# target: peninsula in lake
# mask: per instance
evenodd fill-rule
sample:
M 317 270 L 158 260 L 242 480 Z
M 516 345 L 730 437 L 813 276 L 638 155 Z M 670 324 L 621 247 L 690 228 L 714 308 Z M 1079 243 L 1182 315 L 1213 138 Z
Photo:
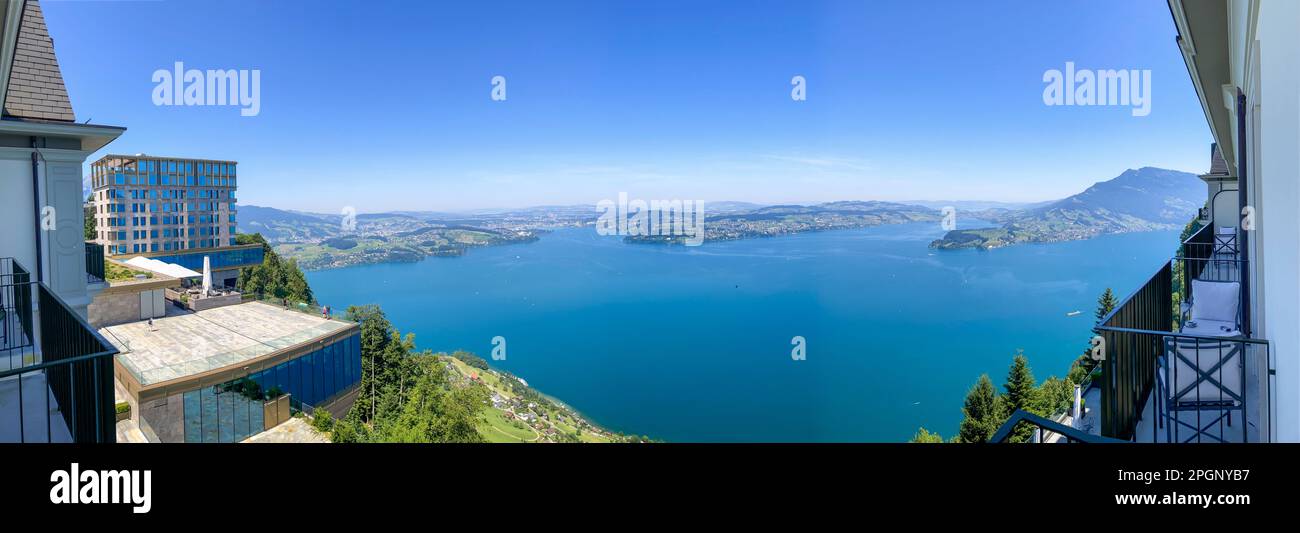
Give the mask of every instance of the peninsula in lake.
M 1150 167 L 1130 169 L 1112 179 L 1097 183 L 1080 193 L 1061 200 L 1024 209 L 994 208 L 969 212 L 965 215 L 995 223 L 995 227 L 954 230 L 931 243 L 931 248 L 946 249 L 970 248 L 989 249 L 1018 244 L 1057 242 L 1085 239 L 1107 234 L 1176 229 L 1184 227 L 1204 204 L 1206 193 L 1204 183 L 1193 173 Z
M 989 222 L 988 227 L 949 231 L 929 244 L 936 249 L 995 248 L 1018 244 L 1056 242 L 1087 239 L 1101 235 L 1182 228 L 1204 203 L 1204 184 L 1192 173 L 1148 167 L 1128 171 L 1062 200 L 1028 204 L 981 201 L 839 201 L 808 205 L 765 205 L 742 202 L 708 202 L 705 209 L 704 243 L 798 234 L 817 231 L 844 230 L 916 222 L 942 222 L 945 207 L 954 207 L 957 218 Z M 280 255 L 295 259 L 303 269 L 316 270 L 366 264 L 418 261 L 426 257 L 458 257 L 475 248 L 533 242 L 555 229 L 594 226 L 600 212 L 592 205 L 562 205 L 500 210 L 480 210 L 457 213 L 410 211 L 358 215 L 354 217 L 284 210 L 255 206 L 240 206 L 239 232 L 261 233 Z M 684 245 L 683 236 L 624 236 L 625 244 Z

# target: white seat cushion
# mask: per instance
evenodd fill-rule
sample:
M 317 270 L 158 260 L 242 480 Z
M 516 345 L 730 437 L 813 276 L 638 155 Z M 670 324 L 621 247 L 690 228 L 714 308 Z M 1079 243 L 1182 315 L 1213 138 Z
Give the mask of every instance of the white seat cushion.
M 1228 401 L 1234 399 L 1227 393 L 1232 392 L 1241 397 L 1243 391 L 1242 360 L 1241 345 L 1232 343 L 1219 344 L 1213 341 L 1203 341 L 1199 347 L 1179 343 L 1176 348 L 1178 352 L 1186 361 L 1171 353 L 1167 353 L 1166 370 L 1166 382 L 1169 386 L 1169 399 L 1176 402 L 1206 402 L 1223 400 Z M 1197 366 L 1223 387 L 1216 385 L 1197 372 L 1193 365 Z M 1222 358 L 1228 361 L 1217 369 L 1210 371 Z M 1180 391 L 1192 386 L 1195 382 L 1197 386 L 1179 395 Z
M 1205 320 L 1236 323 L 1238 318 L 1238 311 L 1240 292 L 1240 282 L 1217 282 L 1194 280 L 1191 282 L 1192 294 L 1192 306 L 1190 320 L 1199 322 Z

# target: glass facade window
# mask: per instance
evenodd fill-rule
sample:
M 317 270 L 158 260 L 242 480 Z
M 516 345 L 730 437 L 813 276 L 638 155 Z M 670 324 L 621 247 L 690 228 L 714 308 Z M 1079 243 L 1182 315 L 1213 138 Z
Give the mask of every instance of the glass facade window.
M 239 249 L 189 253 L 155 257 L 155 259 L 165 262 L 175 264 L 197 271 L 202 271 L 203 265 L 203 258 L 206 254 L 210 259 L 211 267 L 215 269 L 256 265 L 262 263 L 264 259 L 264 250 L 259 246 Z M 195 228 L 189 228 L 191 232 Z M 209 242 L 212 239 L 204 239 Z
M 184 442 L 238 442 L 264 430 L 264 403 L 285 394 L 289 395 L 292 409 L 296 411 L 310 410 L 358 383 L 361 373 L 360 332 L 286 362 L 259 369 L 247 376 L 183 393 Z
M 235 163 L 195 162 L 183 159 L 109 155 L 92 164 L 91 181 L 95 188 L 94 201 L 95 213 L 178 213 L 196 210 L 214 212 L 201 224 L 218 223 L 215 213 L 228 209 L 230 221 L 222 221 L 235 224 L 234 185 Z M 188 246 L 181 242 L 154 246 L 155 242 L 123 242 L 122 234 L 104 230 L 125 225 L 116 218 L 97 217 L 99 237 L 109 253 L 124 253 L 169 252 L 185 249 L 233 245 L 234 230 L 207 228 L 205 235 L 221 238 L 204 239 L 198 246 Z M 179 200 L 187 198 L 202 198 L 213 200 L 197 205 L 174 202 L 150 203 L 113 204 L 114 199 L 129 199 L 136 200 Z M 191 217 L 162 217 L 162 224 L 174 225 L 195 224 Z M 158 224 L 157 218 L 135 217 L 133 225 Z M 173 238 L 180 232 L 188 233 L 196 229 L 182 227 L 170 232 Z M 154 240 L 150 235 L 142 234 L 132 240 Z

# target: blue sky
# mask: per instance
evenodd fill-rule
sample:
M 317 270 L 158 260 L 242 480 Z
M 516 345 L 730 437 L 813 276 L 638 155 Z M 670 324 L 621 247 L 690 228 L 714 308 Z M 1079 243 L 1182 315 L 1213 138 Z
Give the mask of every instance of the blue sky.
M 316 211 L 450 210 L 596 202 L 625 191 L 635 198 L 807 202 L 851 199 L 1036 201 L 1063 197 L 1137 166 L 1157 166 L 1201 173 L 1208 164 L 1209 133 L 1174 41 L 1176 33 L 1164 1 L 817 2 L 813 1 L 370 2 L 277 0 L 273 1 L 42 2 L 78 120 L 129 128 L 107 151 L 239 160 L 239 203 Z M 1151 115 L 1136 118 L 1124 107 L 1048 107 L 1042 102 L 1044 70 L 1063 69 L 1067 60 L 1090 69 L 1151 69 Z M 155 107 L 151 74 L 178 61 L 193 69 L 261 69 L 261 113 L 244 118 L 235 107 Z M 792 101 L 790 79 L 797 74 L 807 79 L 807 101 Z M 490 79 L 506 76 L 507 101 L 492 101 Z

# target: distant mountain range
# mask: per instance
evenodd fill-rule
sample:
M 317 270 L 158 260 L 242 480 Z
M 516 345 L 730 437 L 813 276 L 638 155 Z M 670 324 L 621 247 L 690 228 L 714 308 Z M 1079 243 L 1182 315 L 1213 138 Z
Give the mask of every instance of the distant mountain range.
M 986 201 L 920 201 L 916 202 L 842 201 L 811 204 L 764 205 L 745 202 L 706 202 L 705 242 L 785 235 L 813 231 L 850 229 L 896 223 L 941 221 L 941 207 L 954 206 L 960 216 L 990 221 L 994 227 L 950 231 L 930 245 L 935 248 L 995 248 L 1009 245 L 1085 239 L 1104 234 L 1182 228 L 1205 202 L 1206 187 L 1195 174 L 1145 166 L 1130 170 L 1065 199 L 1038 203 L 1013 203 Z M 471 247 L 529 242 L 553 228 L 591 226 L 601 213 L 592 205 L 564 205 L 511 209 L 488 209 L 459 213 L 411 211 L 356 215 L 354 227 L 345 226 L 343 214 L 323 214 L 241 204 L 238 208 L 238 231 L 262 234 L 282 254 L 298 259 L 308 270 L 366 263 L 418 260 L 426 256 L 458 256 Z M 626 243 L 679 244 L 685 241 L 679 236 L 628 236 Z
M 1150 167 L 1138 169 L 1130 169 L 1115 178 L 1095 184 L 1082 192 L 1061 200 L 1024 209 L 996 208 L 970 212 L 966 215 L 998 223 L 997 227 L 949 231 L 943 238 L 930 243 L 934 248 L 993 248 L 1024 243 L 1054 242 L 1089 238 L 1104 234 L 1181 228 L 1191 220 L 1205 203 L 1207 190 L 1205 184 L 1193 173 Z
M 538 233 L 525 228 L 496 223 L 489 217 L 464 220 L 444 217 L 466 217 L 437 213 L 400 213 L 356 214 L 354 226 L 347 225 L 343 214 L 335 215 L 284 210 L 261 206 L 241 205 L 238 209 L 238 231 L 244 233 L 261 233 L 279 254 L 297 260 L 302 268 L 310 270 L 376 263 L 417 261 L 429 256 L 456 256 L 464 254 L 469 248 L 535 241 Z

